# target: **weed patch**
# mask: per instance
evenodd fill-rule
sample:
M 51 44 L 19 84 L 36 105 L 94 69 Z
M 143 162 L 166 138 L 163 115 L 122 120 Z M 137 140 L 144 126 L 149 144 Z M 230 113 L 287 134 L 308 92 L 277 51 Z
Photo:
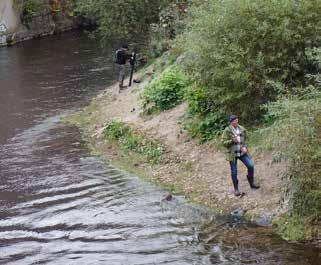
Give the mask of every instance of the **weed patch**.
M 172 69 L 161 74 L 159 78 L 153 80 L 149 86 L 145 88 L 144 92 L 142 96 L 143 104 L 143 108 L 145 113 L 150 114 L 155 112 L 169 109 L 175 106 L 183 100 L 184 90 L 187 84 L 187 80 L 182 73 L 175 69 Z
M 122 122 L 112 120 L 107 122 L 103 131 L 104 137 L 115 142 L 124 152 L 133 152 L 142 156 L 150 162 L 156 164 L 164 162 L 165 147 L 157 141 L 151 140 L 135 132 L 128 126 Z

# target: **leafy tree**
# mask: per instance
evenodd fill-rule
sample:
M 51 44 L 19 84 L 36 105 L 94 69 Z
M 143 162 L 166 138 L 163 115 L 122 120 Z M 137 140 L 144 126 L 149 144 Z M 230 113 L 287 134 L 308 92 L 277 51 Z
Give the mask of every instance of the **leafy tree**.
M 159 11 L 171 1 L 169 0 L 119 0 L 115 1 L 109 0 L 77 0 L 77 11 L 87 17 L 91 18 L 99 24 L 98 31 L 103 40 L 116 39 L 128 39 L 140 36 L 145 39 L 149 30 L 150 24 L 159 22 Z
M 277 99 L 280 94 L 293 94 L 309 84 L 310 80 L 305 77 L 318 71 L 317 65 L 309 59 L 306 49 L 321 46 L 321 0 L 315 0 L 222 0 L 223 1 L 209 0 L 198 6 L 193 8 L 184 33 L 180 38 L 180 46 L 184 55 L 183 65 L 185 70 L 194 80 L 205 96 L 199 98 L 205 100 L 206 109 L 203 116 L 218 112 L 220 116 L 235 112 L 248 122 L 253 122 L 263 115 L 261 105 Z

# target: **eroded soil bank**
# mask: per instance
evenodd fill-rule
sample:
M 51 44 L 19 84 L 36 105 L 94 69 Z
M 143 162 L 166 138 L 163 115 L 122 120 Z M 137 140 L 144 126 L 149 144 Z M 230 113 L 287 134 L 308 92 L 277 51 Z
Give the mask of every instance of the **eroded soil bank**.
M 151 66 L 139 72 L 136 77 L 142 81 L 119 93 L 117 84 L 107 88 L 94 99 L 88 107 L 67 119 L 82 128 L 93 150 L 114 165 L 135 173 L 149 180 L 168 187 L 169 191 L 183 193 L 189 200 L 206 205 L 217 210 L 222 213 L 227 213 L 237 210 L 244 214 L 249 219 L 263 225 L 270 224 L 286 210 L 286 203 L 280 203 L 282 196 L 281 189 L 282 185 L 281 174 L 283 165 L 271 163 L 271 157 L 267 154 L 252 157 L 255 161 L 256 179 L 262 188 L 257 191 L 251 191 L 246 179 L 246 172 L 244 166 L 239 165 L 240 169 L 239 177 L 241 190 L 247 195 L 239 199 L 233 195 L 233 191 L 228 164 L 222 152 L 216 148 L 215 143 L 199 145 L 188 137 L 182 128 L 182 124 L 186 107 L 184 103 L 173 109 L 151 116 L 144 116 L 140 100 L 140 95 L 144 88 L 151 80 L 156 71 Z M 105 140 L 102 133 L 106 122 L 111 120 L 122 121 L 141 134 L 148 138 L 156 139 L 166 146 L 166 163 L 152 164 L 136 154 L 122 151 L 111 141 Z

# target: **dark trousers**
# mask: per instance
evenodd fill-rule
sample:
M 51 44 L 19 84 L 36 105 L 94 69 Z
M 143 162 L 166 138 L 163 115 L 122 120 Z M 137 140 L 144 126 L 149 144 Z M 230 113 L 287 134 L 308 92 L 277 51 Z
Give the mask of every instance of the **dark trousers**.
M 237 176 L 237 160 L 240 160 L 247 168 L 248 172 L 248 176 L 252 178 L 254 177 L 254 164 L 250 157 L 246 154 L 245 154 L 240 157 L 237 157 L 234 161 L 230 161 L 231 175 L 233 182 L 237 182 L 238 181 Z
M 126 74 L 126 65 L 124 64 L 117 64 L 117 70 L 119 85 L 120 86 L 122 87 L 124 85 L 124 81 Z

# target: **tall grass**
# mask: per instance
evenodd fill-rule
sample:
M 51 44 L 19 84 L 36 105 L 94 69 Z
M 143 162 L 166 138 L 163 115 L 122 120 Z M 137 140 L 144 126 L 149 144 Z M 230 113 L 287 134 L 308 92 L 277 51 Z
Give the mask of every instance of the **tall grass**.
M 267 118 L 270 124 L 269 126 L 259 131 L 263 139 L 261 142 L 263 148 L 273 150 L 275 162 L 286 161 L 288 167 L 285 175 L 286 179 L 286 191 L 284 195 L 290 203 L 290 207 L 289 211 L 280 222 L 280 231 L 286 238 L 291 240 L 306 239 L 321 236 L 321 232 L 316 229 L 321 226 L 321 92 L 316 91 L 303 98 L 294 97 L 281 99 L 268 105 L 268 111 Z

